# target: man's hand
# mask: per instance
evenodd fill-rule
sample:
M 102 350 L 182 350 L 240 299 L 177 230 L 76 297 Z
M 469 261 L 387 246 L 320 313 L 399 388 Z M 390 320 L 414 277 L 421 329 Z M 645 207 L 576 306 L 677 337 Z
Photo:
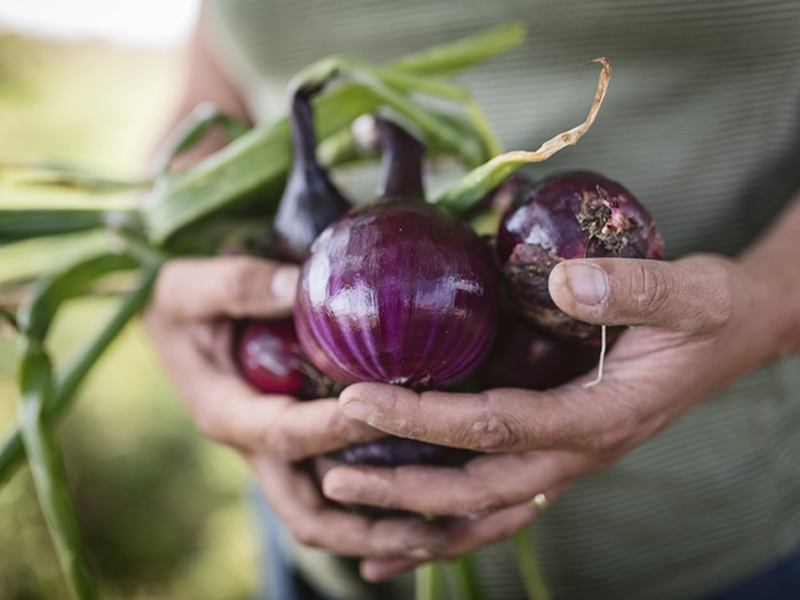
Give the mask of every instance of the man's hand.
M 252 467 L 274 509 L 299 541 L 309 545 L 327 548 L 339 554 L 357 556 L 430 558 L 445 548 L 446 536 L 437 526 L 419 521 L 393 519 L 375 520 L 336 509 L 321 496 L 318 483 L 305 466 L 296 463 L 313 456 L 384 436 L 381 432 L 342 413 L 335 398 L 301 401 L 289 396 L 261 394 L 246 383 L 239 374 L 233 358 L 233 318 L 280 318 L 291 314 L 298 273 L 297 267 L 250 257 L 223 257 L 210 259 L 183 259 L 171 261 L 160 274 L 151 304 L 145 316 L 146 327 L 157 348 L 171 380 L 200 430 L 211 439 L 238 448 Z
M 388 433 L 488 453 L 459 468 L 408 466 L 392 468 L 342 466 L 329 472 L 323 482 L 324 495 L 333 499 L 454 517 L 444 522 L 450 538 L 441 558 L 449 558 L 506 538 L 535 518 L 537 510 L 527 503 L 542 492 L 551 503 L 578 477 L 603 469 L 760 362 L 770 353 L 760 312 L 765 300 L 752 276 L 734 262 L 720 257 L 700 255 L 673 262 L 621 259 L 570 260 L 557 266 L 550 277 L 550 292 L 558 306 L 576 318 L 598 324 L 636 326 L 622 335 L 606 359 L 604 379 L 596 386 L 585 388 L 583 384 L 594 378 L 594 373 L 544 393 L 514 389 L 496 389 L 476 394 L 460 394 L 431 391 L 418 394 L 403 388 L 375 383 L 352 384 L 339 396 L 343 412 Z M 419 564 L 419 560 L 368 560 L 361 569 L 371 579 L 382 579 Z
M 152 302 L 145 319 L 146 326 L 159 351 L 168 375 L 187 407 L 199 429 L 210 439 L 233 446 L 245 452 L 262 453 L 292 462 L 379 437 L 375 430 L 342 414 L 334 398 L 301 402 L 290 396 L 262 394 L 250 386 L 239 374 L 233 358 L 233 318 L 280 318 L 291 314 L 298 273 L 298 267 L 255 258 L 242 256 L 207 259 L 179 259 L 167 264 L 159 277 Z

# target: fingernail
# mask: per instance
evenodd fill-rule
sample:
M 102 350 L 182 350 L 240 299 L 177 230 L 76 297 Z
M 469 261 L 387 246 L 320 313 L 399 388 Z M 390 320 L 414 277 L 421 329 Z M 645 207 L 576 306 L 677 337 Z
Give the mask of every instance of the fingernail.
M 343 410 L 347 415 L 356 419 L 370 423 L 371 423 L 373 415 L 371 410 L 365 403 L 355 400 L 344 405 Z
M 275 298 L 288 300 L 294 298 L 299 278 L 300 272 L 299 268 L 295 266 L 284 266 L 277 269 L 274 273 L 271 280 L 271 292 Z
M 330 489 L 330 485 L 323 488 L 323 493 L 326 498 L 343 503 L 355 503 L 358 499 L 354 493 L 350 490 L 342 488 L 336 488 Z
M 575 262 L 567 265 L 567 279 L 575 301 L 581 304 L 588 305 L 594 305 L 599 303 L 605 298 L 607 291 L 606 273 L 600 268 L 590 263 Z

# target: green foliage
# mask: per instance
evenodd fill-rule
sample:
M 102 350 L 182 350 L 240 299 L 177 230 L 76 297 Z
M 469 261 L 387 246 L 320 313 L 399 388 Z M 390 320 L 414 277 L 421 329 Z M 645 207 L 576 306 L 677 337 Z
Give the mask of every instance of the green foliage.
M 77 407 L 58 432 L 86 546 L 105 598 L 231 600 L 246 599 L 253 584 L 255 544 L 245 523 L 247 509 L 242 497 L 247 477 L 233 453 L 209 444 L 198 435 L 163 378 L 140 327 L 134 322 L 103 356 L 79 390 Z M 114 49 L 88 44 L 66 45 L 2 35 L 0 39 L 0 163 L 39 161 L 42 156 L 85 166 L 118 177 L 136 179 L 169 114 L 179 55 Z M 4 600 L 67 600 L 70 596 L 39 506 L 28 468 L 21 470 L 0 491 L 0 597 Z M 59 263 L 68 264 L 80 254 L 107 243 L 103 235 L 78 233 L 54 238 L 37 238 L 0 248 L 0 286 L 24 281 Z M 70 301 L 58 313 L 47 339 L 47 348 L 55 364 L 62 364 L 119 307 L 119 301 L 99 296 Z M 0 170 L 0 204 L 18 208 L 62 205 L 98 206 L 98 200 L 77 191 L 8 187 L 9 172 Z M 15 383 L 14 339 L 0 336 L 0 443 L 4 429 L 16 421 L 19 396 Z M 0 302 L 18 301 L 18 294 L 0 291 Z M 9 221 L 9 227 L 18 238 L 20 230 Z

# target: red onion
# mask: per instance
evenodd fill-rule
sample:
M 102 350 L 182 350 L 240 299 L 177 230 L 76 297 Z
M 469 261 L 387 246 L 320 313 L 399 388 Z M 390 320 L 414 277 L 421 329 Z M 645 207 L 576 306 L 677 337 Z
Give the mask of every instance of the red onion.
M 287 394 L 302 398 L 312 397 L 315 391 L 314 386 L 304 370 L 300 346 L 297 340 L 293 320 L 290 318 L 276 321 L 250 321 L 245 325 L 237 345 L 237 363 L 244 378 L 255 387 L 264 393 Z
M 293 168 L 278 207 L 274 222 L 275 248 L 272 253 L 282 260 L 299 263 L 305 257 L 312 242 L 325 227 L 349 209 L 350 204 L 333 184 L 316 159 L 316 146 L 310 97 L 319 91 L 319 87 L 300 87 L 291 94 L 292 110 L 290 120 L 294 153 Z M 292 318 L 279 321 L 251 321 L 246 324 L 237 344 L 237 363 L 244 379 L 264 393 L 290 394 L 302 399 L 318 396 L 316 390 L 328 388 L 328 382 L 315 373 L 313 379 L 307 374 L 313 371 L 304 360 L 296 335 Z
M 559 262 L 566 259 L 608 257 L 663 259 L 664 243 L 651 216 L 632 194 L 620 184 L 595 173 L 587 172 L 570 172 L 552 176 L 523 190 L 501 222 L 497 242 L 497 247 L 505 282 L 521 313 L 532 322 L 556 333 L 578 339 L 597 340 L 601 328 L 571 318 L 556 307 L 548 292 L 548 278 L 551 270 Z
M 385 153 L 382 193 L 378 203 L 353 211 L 335 221 L 316 239 L 302 268 L 295 311 L 298 338 L 307 357 L 321 371 L 339 383 L 374 380 L 420 388 L 443 385 L 463 379 L 479 365 L 490 347 L 495 325 L 498 295 L 497 275 L 488 247 L 466 224 L 423 200 L 421 178 L 421 146 L 398 127 L 384 126 L 390 151 Z
M 544 390 L 561 385 L 591 370 L 598 362 L 598 349 L 589 345 L 558 338 L 532 325 L 513 313 L 502 313 L 495 342 L 487 358 L 476 372 L 476 381 L 482 389 L 509 387 L 536 390 Z

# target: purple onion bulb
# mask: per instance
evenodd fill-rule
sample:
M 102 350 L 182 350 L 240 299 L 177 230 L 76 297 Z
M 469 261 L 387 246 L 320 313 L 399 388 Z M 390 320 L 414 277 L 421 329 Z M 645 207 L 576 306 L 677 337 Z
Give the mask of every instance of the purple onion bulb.
M 521 314 L 530 321 L 557 334 L 583 340 L 598 341 L 601 327 L 573 319 L 557 308 L 548 291 L 549 274 L 558 262 L 569 259 L 609 257 L 663 259 L 664 243 L 653 219 L 641 203 L 623 186 L 598 174 L 589 172 L 570 172 L 552 176 L 523 190 L 501 222 L 497 240 L 497 252 L 502 266 L 504 281 Z
M 482 362 L 492 342 L 498 302 L 497 276 L 489 248 L 466 224 L 437 208 L 421 201 L 377 204 L 352 212 L 337 220 L 317 238 L 302 268 L 295 310 L 298 338 L 306 356 L 321 371 L 342 385 L 364 380 L 380 381 L 418 388 L 455 383 L 469 375 Z
M 476 373 L 476 381 L 482 389 L 509 387 L 536 390 L 546 390 L 566 383 L 590 371 L 598 363 L 598 349 L 587 344 L 560 338 L 539 329 L 514 313 L 502 313 L 495 342 L 489 354 Z
M 289 318 L 275 321 L 258 320 L 250 321 L 244 324 L 236 346 L 237 350 L 236 361 L 242 376 L 259 391 L 271 394 L 287 394 L 302 398 L 309 398 L 314 395 L 315 389 L 312 381 L 304 371 L 302 354 L 296 335 L 293 320 Z

